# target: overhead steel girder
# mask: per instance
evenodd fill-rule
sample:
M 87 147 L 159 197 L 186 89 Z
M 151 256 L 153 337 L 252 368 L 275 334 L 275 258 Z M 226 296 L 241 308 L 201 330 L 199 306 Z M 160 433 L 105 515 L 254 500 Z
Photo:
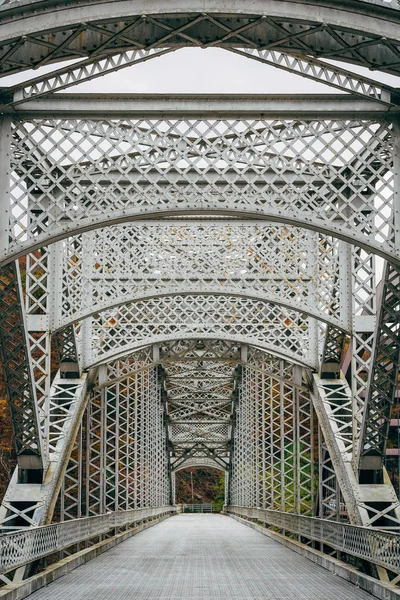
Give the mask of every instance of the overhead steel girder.
M 37 98 L 53 92 L 66 89 L 79 83 L 90 81 L 94 79 L 130 66 L 133 66 L 164 55 L 174 51 L 174 49 L 164 48 L 159 49 L 139 50 L 134 50 L 119 54 L 113 54 L 85 60 L 74 64 L 68 67 L 59 69 L 43 77 L 38 77 L 25 82 L 21 85 L 17 85 L 6 90 L 0 90 L 0 102 L 2 95 L 6 97 L 6 103 L 9 93 L 13 100 L 9 103 L 15 106 L 32 98 Z
M 291 360 L 315 369 L 318 363 L 318 334 L 317 321 L 297 310 L 291 311 L 275 305 L 256 302 L 249 300 L 210 296 L 206 297 L 186 296 L 185 297 L 162 298 L 147 302 L 126 305 L 119 310 L 109 311 L 83 321 L 80 328 L 84 331 L 83 363 L 85 367 L 103 363 L 120 356 L 126 355 L 138 348 L 168 340 L 201 338 L 210 339 L 235 340 L 269 350 L 274 354 L 291 356 Z
M 87 56 L 104 48 L 125 49 L 159 47 L 165 45 L 268 47 L 281 51 L 300 51 L 304 54 L 335 59 L 396 73 L 400 71 L 398 50 L 400 17 L 398 11 L 392 9 L 394 4 L 363 2 L 324 2 L 267 0 L 257 0 L 251 4 L 251 14 L 247 0 L 237 0 L 227 7 L 226 3 L 207 1 L 200 4 L 195 0 L 189 2 L 160 0 L 154 6 L 143 0 L 135 3 L 135 16 L 130 2 L 122 1 L 114 6 L 111 15 L 108 2 L 90 1 L 84 6 L 72 2 L 67 6 L 62 2 L 55 2 L 51 5 L 11 3 L 2 6 L 0 14 L 0 41 L 2 45 L 3 73 L 9 73 L 53 62 Z
M 172 120 L 141 119 L 129 122 L 76 121 L 76 131 L 61 126 L 59 121 L 17 122 L 14 129 L 13 171 L 10 197 L 9 226 L 13 238 L 7 251 L 2 258 L 4 262 L 39 247 L 85 231 L 128 221 L 162 220 L 167 217 L 196 215 L 209 218 L 215 215 L 285 223 L 325 233 L 365 248 L 399 263 L 399 251 L 391 239 L 395 225 L 388 216 L 392 211 L 392 132 L 389 124 L 365 121 L 289 122 L 275 123 L 260 115 L 260 121 L 233 121 L 221 118 L 204 119 L 204 132 L 198 129 L 195 121 L 184 118 Z M 52 150 L 47 152 L 47 162 L 53 163 L 43 167 L 43 154 L 50 143 Z
M 67 322 L 56 323 L 57 330 L 61 331 L 66 327 L 77 321 L 81 321 L 91 316 L 96 316 L 102 312 L 114 309 L 127 304 L 161 298 L 173 298 L 176 296 L 195 296 L 199 297 L 206 296 L 225 297 L 240 298 L 268 303 L 301 312 L 319 321 L 334 326 L 345 333 L 349 325 L 339 319 L 314 309 L 307 303 L 306 298 L 298 301 L 290 301 L 279 298 L 278 300 L 276 295 L 270 295 L 261 292 L 247 291 L 239 291 L 232 286 L 224 285 L 220 287 L 214 286 L 208 286 L 201 281 L 197 285 L 193 282 L 191 288 L 187 285 L 181 285 L 169 286 L 165 288 L 152 288 L 148 289 L 144 292 L 119 298 L 114 298 L 112 304 L 93 305 L 91 309 L 86 312 L 75 313 L 73 316 L 69 316 Z
M 313 59 L 303 54 L 293 55 L 272 50 L 263 50 L 251 48 L 238 48 L 230 47 L 230 51 L 260 62 L 338 89 L 345 92 L 349 92 L 369 100 L 373 100 L 391 108 L 400 102 L 400 95 L 396 88 L 366 78 L 341 68 L 332 66 L 325 62 Z M 133 50 L 118 54 L 111 53 L 96 59 L 99 53 L 92 54 L 90 58 L 61 69 L 54 71 L 49 74 L 29 80 L 0 92 L 0 99 L 14 107 L 20 104 L 50 93 L 61 91 L 80 83 L 86 82 L 113 72 L 138 64 L 174 51 L 175 47 L 155 50 Z
M 165 403 L 169 446 L 171 455 L 171 470 L 182 468 L 192 460 L 211 462 L 226 471 L 231 442 L 232 394 L 236 385 L 237 373 L 230 365 L 223 364 L 219 370 L 214 368 L 215 363 L 208 364 L 203 362 L 203 355 L 207 353 L 207 346 L 220 348 L 221 342 L 200 343 L 197 339 L 197 346 L 199 350 L 197 365 L 189 364 L 191 368 L 187 368 L 188 363 L 182 363 L 180 356 L 172 369 L 170 362 L 164 372 Z M 234 353 L 237 362 L 240 358 L 240 354 L 237 348 Z M 187 348 L 187 354 L 192 355 L 192 349 L 190 344 Z M 215 396 L 222 397 L 215 401 Z M 200 349 L 204 344 L 204 351 Z
M 227 470 L 228 467 L 223 467 L 220 463 L 215 460 L 211 458 L 200 458 L 192 457 L 185 459 L 186 460 L 174 469 L 174 462 L 171 466 L 173 471 L 178 472 L 184 469 L 193 467 L 198 468 L 211 468 L 216 469 L 222 471 Z
M 217 216 L 238 218 L 260 222 L 287 224 L 330 235 L 346 242 L 360 247 L 396 264 L 400 264 L 400 258 L 392 251 L 387 252 L 387 244 L 373 242 L 366 236 L 348 231 L 344 227 L 316 218 L 315 215 L 306 216 L 299 213 L 295 214 L 288 211 L 274 210 L 266 210 L 258 207 L 233 209 L 228 207 L 222 208 L 220 203 L 209 202 L 209 207 L 201 209 L 188 205 L 184 208 L 181 204 L 175 205 L 171 203 L 166 210 L 142 209 L 117 210 L 109 214 L 87 218 L 78 223 L 67 223 L 62 227 L 53 228 L 45 235 L 40 235 L 32 241 L 18 243 L 15 247 L 0 258 L 0 267 L 14 260 L 38 249 L 44 245 L 51 244 L 83 232 L 128 222 L 143 223 L 158 221 L 163 224 L 168 223 L 167 217 L 183 217 L 195 215 L 200 217 Z M 186 222 L 182 218 L 181 225 Z
M 349 71 L 331 65 L 322 61 L 313 59 L 302 54 L 293 54 L 277 52 L 273 50 L 238 48 L 230 48 L 231 52 L 257 61 L 301 76 L 362 97 L 372 99 L 387 106 L 393 106 L 400 103 L 400 94 L 397 89 L 363 77 Z
M 367 393 L 364 409 L 362 430 L 359 442 L 358 455 L 358 464 L 363 481 L 366 477 L 379 484 L 385 457 L 392 409 L 399 385 L 398 377 L 400 356 L 400 269 L 392 264 L 386 263 L 383 277 L 383 285 L 380 308 L 377 319 Z M 370 472 L 363 475 L 363 471 Z
M 222 363 L 228 362 L 229 364 L 236 363 L 240 355 L 237 343 L 233 343 L 215 339 L 205 341 L 201 339 L 199 340 L 177 340 L 171 343 L 165 344 L 159 348 L 160 356 L 164 364 L 169 364 L 176 362 L 208 361 Z
M 96 119 L 119 116 L 133 117 L 146 116 L 162 118 L 169 116 L 201 118 L 216 115 L 234 118 L 258 118 L 262 114 L 274 119 L 290 118 L 299 119 L 331 118 L 356 119 L 389 119 L 400 112 L 400 108 L 384 105 L 376 101 L 363 99 L 358 96 L 345 94 L 340 95 L 330 94 L 277 94 L 242 96 L 211 94 L 206 96 L 197 94 L 181 94 L 173 96 L 120 94 L 69 93 L 65 95 L 61 93 L 19 104 L 14 107 L 4 105 L 1 110 L 8 114 L 29 118 L 44 116 L 49 117 L 68 117 Z
M 23 469 L 28 469 L 40 470 L 46 467 L 43 452 L 32 366 L 29 351 L 29 345 L 23 307 L 23 297 L 18 263 L 11 263 L 0 270 L 0 352 L 2 361 L 4 378 L 12 417 L 12 422 L 19 467 Z
M 167 335 L 163 334 L 155 335 L 139 342 L 129 344 L 124 349 L 118 348 L 94 359 L 92 364 L 85 364 L 83 368 L 88 368 L 91 366 L 97 366 L 104 363 L 124 357 L 131 353 L 148 346 L 159 343 L 176 341 L 177 340 L 190 341 L 198 339 L 211 340 L 217 338 L 222 341 L 240 343 L 251 345 L 279 358 L 284 358 L 295 364 L 308 367 L 312 369 L 318 369 L 318 360 L 311 361 L 302 356 L 299 356 L 292 352 L 285 350 L 281 346 L 269 344 L 249 336 L 230 334 L 216 328 L 211 332 L 197 332 L 189 333 L 186 331 L 177 329 L 175 333 Z
M 137 374 L 150 367 L 161 365 L 169 371 L 173 368 L 179 368 L 186 369 L 199 363 L 203 365 L 218 364 L 224 367 L 234 368 L 238 363 L 239 358 L 237 354 L 238 343 L 209 340 L 200 340 L 204 351 L 198 350 L 198 339 L 191 340 L 179 340 L 169 343 L 169 347 L 164 344 L 158 344 L 157 357 L 154 356 L 157 345 L 153 345 L 128 355 L 124 357 L 124 362 L 129 365 L 119 377 L 113 377 L 95 387 L 93 391 L 98 391 L 109 385 L 113 385 Z M 226 405 L 230 403 L 230 398 L 223 397 L 215 400 L 207 400 L 208 404 L 214 402 L 215 405 Z M 190 396 L 186 395 L 187 400 L 195 399 Z M 178 403 L 173 399 L 170 403 L 174 405 Z

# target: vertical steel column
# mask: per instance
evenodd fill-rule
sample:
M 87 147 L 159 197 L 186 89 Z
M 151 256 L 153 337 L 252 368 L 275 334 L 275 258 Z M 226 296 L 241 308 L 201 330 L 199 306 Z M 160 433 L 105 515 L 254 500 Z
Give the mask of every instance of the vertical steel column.
M 7 253 L 9 247 L 10 229 L 10 186 L 11 164 L 11 155 L 12 151 L 11 146 L 12 141 L 11 124 L 11 117 L 2 115 L 0 118 L 0 212 L 1 216 L 0 223 L 0 250 L 3 255 Z
M 357 447 L 361 430 L 368 377 L 371 365 L 371 359 L 376 321 L 376 256 L 360 248 L 353 248 L 353 325 L 352 348 L 352 363 L 351 367 L 352 381 L 353 411 L 354 449 Z
M 77 436 L 73 443 L 73 447 L 63 479 L 60 492 L 60 521 L 63 521 L 82 517 L 83 483 L 83 433 L 86 423 L 84 422 L 79 428 Z
M 400 354 L 400 267 L 386 263 L 383 276 L 383 286 L 371 361 L 371 366 L 364 410 L 362 431 L 360 439 L 359 454 L 359 465 L 361 481 L 365 483 L 384 483 L 383 466 L 386 450 L 392 409 L 398 385 L 398 377 Z
M 383 469 L 392 409 L 396 393 L 399 387 L 398 377 L 400 354 L 400 266 L 385 262 L 382 280 L 379 311 L 377 317 L 368 382 L 358 454 L 358 465 L 361 481 L 373 483 L 382 483 L 384 478 Z M 394 146 L 393 150 L 394 168 L 394 235 L 397 255 L 400 256 L 400 122 L 397 118 L 394 124 L 393 131 Z
M 105 392 L 104 387 L 100 387 L 93 392 L 88 404 L 87 411 L 86 470 L 86 516 L 90 516 L 104 513 L 104 481 L 105 461 L 104 457 L 105 453 L 104 445 L 105 421 Z M 106 379 L 106 367 L 103 365 L 99 367 L 99 373 L 98 380 L 99 386 L 104 386 Z
M 37 402 L 34 385 L 33 371 L 29 351 L 29 341 L 25 313 L 23 307 L 23 296 L 18 264 L 11 263 L 0 269 L 0 349 L 6 386 L 12 415 L 15 442 L 18 456 L 18 463 L 21 469 L 30 469 L 39 470 L 44 468 L 44 460 Z M 0 234 L 0 249 L 6 253 L 9 245 L 10 229 L 10 201 L 11 147 L 12 140 L 11 127 L 11 118 L 2 116 L 0 120 L 0 211 L 1 215 Z
M 9 263 L 0 270 L 0 350 L 6 387 L 12 416 L 13 427 L 19 467 L 24 471 L 37 471 L 44 468 L 44 464 L 42 444 L 32 365 L 29 350 L 28 336 L 24 311 L 22 289 L 18 263 Z

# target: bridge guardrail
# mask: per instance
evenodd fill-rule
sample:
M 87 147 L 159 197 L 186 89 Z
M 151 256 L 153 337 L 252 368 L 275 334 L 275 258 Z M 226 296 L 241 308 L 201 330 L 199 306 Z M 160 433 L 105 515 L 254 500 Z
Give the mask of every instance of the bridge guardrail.
M 232 514 L 245 519 L 256 520 L 282 529 L 317 542 L 325 543 L 336 550 L 354 556 L 383 567 L 395 573 L 400 573 L 400 534 L 361 526 L 353 525 L 316 518 L 266 509 L 231 506 L 226 506 L 224 510 L 228 514 Z
M 212 504 L 183 504 L 182 507 L 183 513 L 187 512 L 194 513 L 212 513 Z
M 82 518 L 34 528 L 29 528 L 10 533 L 0 534 L 0 574 L 6 573 L 11 570 L 65 548 L 72 545 L 106 533 L 112 529 L 137 522 L 148 518 L 160 516 L 177 511 L 175 506 L 165 506 L 152 508 L 135 509 L 104 514 L 97 516 Z

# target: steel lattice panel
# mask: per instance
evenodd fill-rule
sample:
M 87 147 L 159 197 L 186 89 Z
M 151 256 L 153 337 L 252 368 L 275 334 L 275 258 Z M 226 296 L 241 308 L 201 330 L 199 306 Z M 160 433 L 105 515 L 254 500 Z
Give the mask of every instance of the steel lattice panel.
M 329 319 L 341 326 L 347 327 L 339 301 L 334 307 L 331 299 L 339 269 L 339 245 L 337 241 L 321 234 L 283 226 L 204 224 L 202 225 L 128 225 L 103 229 L 70 238 L 65 243 L 63 254 L 63 299 L 61 313 L 56 316 L 58 326 L 113 305 L 126 303 L 136 298 L 208 290 L 221 294 L 246 295 L 278 301 L 291 307 L 304 309 L 322 319 Z M 41 279 L 39 278 L 32 291 L 40 298 Z
M 135 5 L 135 15 L 130 4 L 121 3 L 111 18 L 107 12 L 90 3 L 81 8 L 80 20 L 76 22 L 77 7 L 73 1 L 67 8 L 62 2 L 53 4 L 52 9 L 26 6 L 19 7 L 18 15 L 30 22 L 30 35 L 25 37 L 13 10 L 15 2 L 11 0 L 3 6 L 3 26 L 0 37 L 2 50 L 1 71 L 6 74 L 56 61 L 90 56 L 64 78 L 58 74 L 41 85 L 41 77 L 31 80 L 24 90 L 25 97 L 54 90 L 57 84 L 66 86 L 91 75 L 90 64 L 96 62 L 95 75 L 130 62 L 132 54 L 167 47 L 174 49 L 186 46 L 211 47 L 217 46 L 231 50 L 246 48 L 266 53 L 270 48 L 278 55 L 282 52 L 307 57 L 319 56 L 353 63 L 398 74 L 398 6 L 394 0 L 364 0 L 348 9 L 347 4 L 318 6 L 318 10 L 312 10 L 312 6 L 289 3 L 271 10 L 262 5 L 252 4 L 252 13 L 248 13 L 248 6 L 244 3 L 227 12 L 227 7 L 219 3 L 192 3 L 177 13 L 169 13 L 171 6 L 166 2 L 153 7 L 141 2 Z M 361 93 L 370 80 L 354 75 L 357 85 L 342 83 L 343 87 Z
M 302 380 L 302 372 L 295 374 L 296 367 L 284 361 L 276 359 L 261 352 L 249 349 L 248 362 L 244 367 L 237 398 L 233 445 L 231 491 L 231 504 L 241 506 L 253 506 L 306 514 L 313 514 L 315 497 L 313 467 L 314 469 L 313 444 L 313 413 L 310 395 Z
M 90 223 L 100 226 L 110 215 L 121 220 L 154 212 L 181 214 L 188 210 L 206 212 L 268 215 L 294 223 L 298 221 L 325 231 L 337 232 L 355 242 L 368 245 L 378 251 L 395 254 L 391 221 L 392 207 L 392 137 L 390 125 L 371 121 L 292 121 L 208 119 L 146 119 L 120 121 L 64 120 L 45 119 L 15 122 L 13 134 L 13 171 L 11 181 L 10 230 L 14 234 L 10 250 L 63 237 Z
M 248 299 L 208 296 L 193 296 L 189 295 L 157 299 L 129 304 L 118 309 L 106 311 L 90 321 L 92 336 L 92 355 L 86 358 L 87 365 L 94 361 L 104 361 L 122 352 L 126 353 L 138 346 L 170 339 L 190 337 L 217 338 L 230 340 L 243 341 L 272 348 L 310 366 L 316 365 L 317 359 L 315 342 L 316 338 L 316 328 L 313 324 L 314 320 L 296 311 L 292 311 L 281 307 Z M 314 345 L 315 355 L 311 352 Z

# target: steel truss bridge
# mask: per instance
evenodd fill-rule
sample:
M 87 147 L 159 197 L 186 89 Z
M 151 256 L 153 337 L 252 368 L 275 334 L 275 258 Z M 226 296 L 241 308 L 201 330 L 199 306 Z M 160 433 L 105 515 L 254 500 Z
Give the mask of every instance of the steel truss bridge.
M 0 508 L 0 574 L 7 588 L 34 574 L 38 559 L 61 550 L 70 552 L 148 519 L 160 519 L 174 512 L 174 474 L 185 467 L 210 466 L 226 472 L 226 511 L 241 519 L 254 520 L 328 553 L 336 553 L 393 590 L 400 578 L 400 503 L 384 467 L 391 413 L 398 389 L 400 289 L 400 93 L 382 82 L 381 73 L 400 76 L 400 7 L 396 0 L 282 0 L 182 1 L 4 0 L 0 7 L 0 68 L 2 77 L 54 64 L 51 71 L 0 90 L 0 330 L 1 354 L 18 462 Z M 64 93 L 71 86 L 188 47 L 219 48 L 334 87 L 331 96 L 144 96 Z M 358 67 L 372 70 L 366 78 Z

